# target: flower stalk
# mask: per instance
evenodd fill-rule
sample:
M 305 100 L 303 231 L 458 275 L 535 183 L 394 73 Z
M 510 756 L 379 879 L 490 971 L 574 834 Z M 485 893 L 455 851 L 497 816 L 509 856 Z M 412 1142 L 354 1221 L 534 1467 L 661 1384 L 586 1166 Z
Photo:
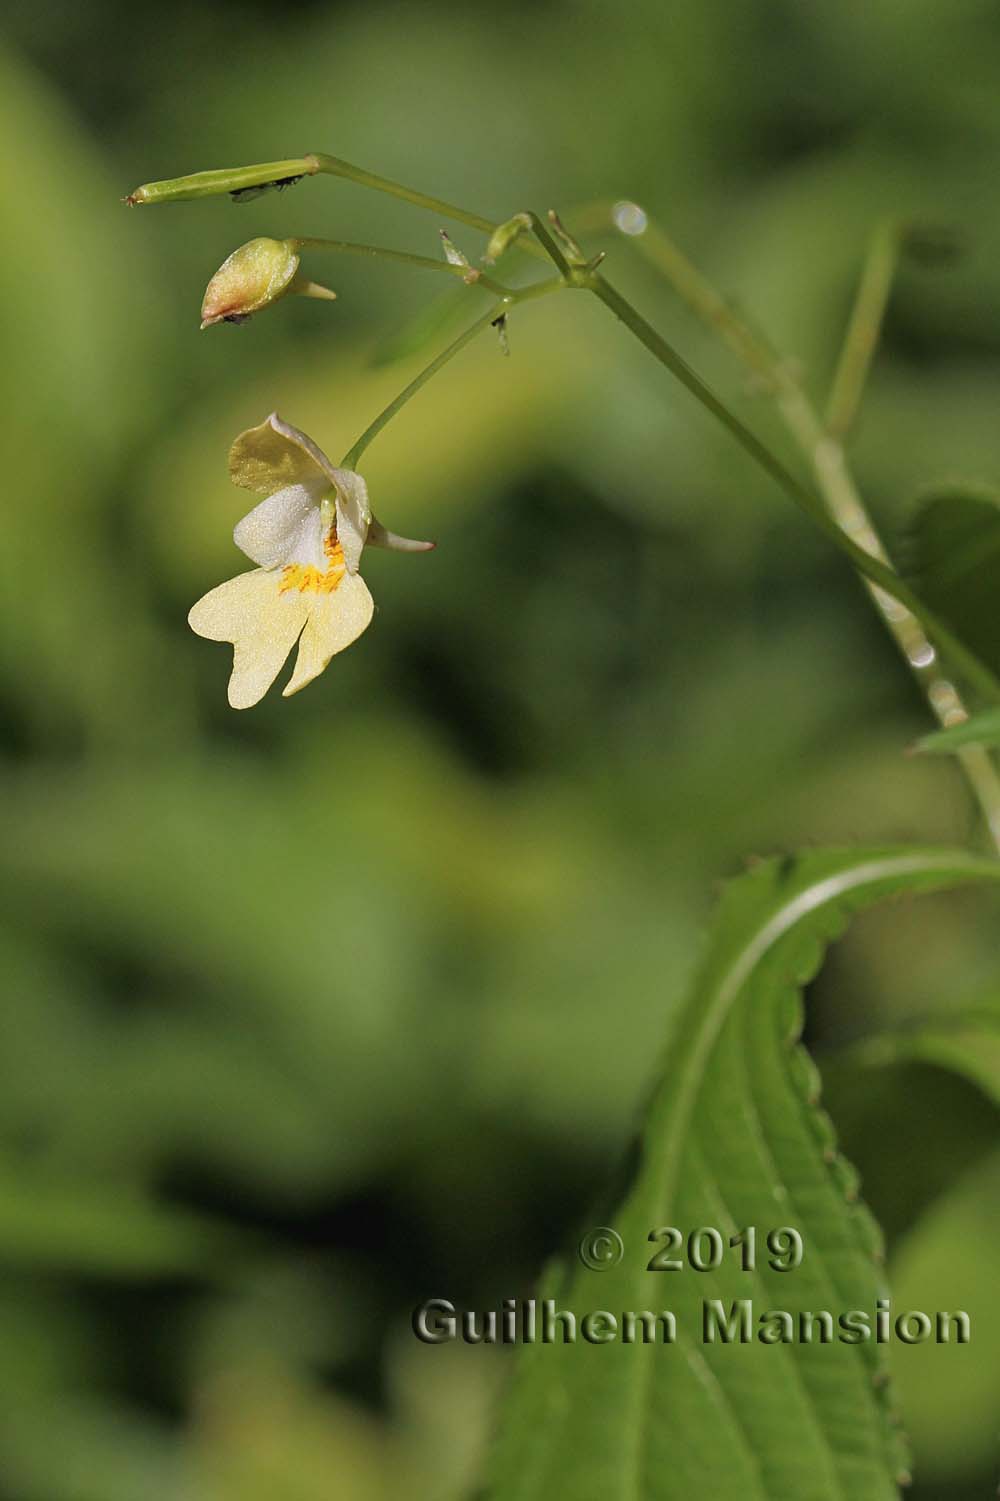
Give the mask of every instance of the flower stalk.
M 995 676 L 905 587 L 901 583 L 851 473 L 842 440 L 853 424 L 878 342 L 904 235 L 903 227 L 894 221 L 878 226 L 863 270 L 834 380 L 825 423 L 821 420 L 786 359 L 782 359 L 738 315 L 662 230 L 648 221 L 638 245 L 702 321 L 714 329 L 773 396 L 788 429 L 812 467 L 821 497 L 842 535 L 892 576 L 893 588 L 856 561 L 869 593 L 942 728 L 967 722 L 970 713 L 957 686 L 942 669 L 939 653 L 944 653 L 989 702 L 1000 702 Z M 995 846 L 1000 852 L 1000 776 L 989 752 L 980 746 L 967 746 L 958 756 Z
M 300 250 L 315 250 L 384 260 L 446 275 L 470 285 L 478 285 L 498 296 L 511 295 L 511 290 L 477 268 L 410 252 L 366 244 L 316 237 L 295 237 L 288 242 Z
M 337 177 L 394 197 L 489 235 L 497 228 L 494 221 L 449 202 L 366 170 L 346 161 L 324 153 L 310 153 L 302 157 L 233 168 L 215 169 L 145 184 L 126 196 L 123 202 L 132 206 L 184 201 L 228 194 L 235 196 L 291 186 L 305 177 L 321 174 Z M 520 248 L 537 257 L 546 253 L 527 239 Z
M 900 226 L 884 225 L 877 234 L 861 284 L 834 382 L 826 424 L 820 421 L 789 367 L 733 311 L 666 235 L 636 205 L 618 204 L 613 217 L 619 229 L 640 239 L 646 252 L 700 317 L 714 327 L 774 396 L 789 429 L 810 461 L 819 494 L 813 492 L 745 425 L 631 304 L 597 271 L 605 253 L 589 258 L 552 210 L 548 227 L 533 211 L 522 211 L 502 224 L 324 153 L 310 153 L 303 157 L 201 173 L 145 184 L 124 199 L 130 205 L 181 201 L 229 193 L 237 200 L 270 189 L 281 190 L 307 176 L 324 174 L 346 179 L 464 224 L 489 236 L 484 261 L 488 265 L 515 246 L 553 263 L 557 277 L 521 288 L 507 288 L 471 265 L 441 230 L 446 260 L 352 242 L 305 237 L 279 242 L 255 241 L 232 255 L 208 289 L 255 246 L 278 245 L 294 265 L 294 274 L 281 272 L 245 287 L 222 286 L 203 323 L 241 319 L 289 291 L 315 297 L 336 295 L 296 275 L 300 251 L 312 249 L 375 257 L 446 273 L 489 290 L 500 299 L 422 370 L 364 431 L 344 458 L 344 471 L 350 471 L 373 440 L 422 387 L 488 326 L 499 328 L 504 348 L 508 310 L 520 303 L 561 289 L 589 290 L 706 409 L 855 565 L 942 725 L 961 723 L 969 715 L 955 686 L 939 669 L 939 650 L 989 702 L 1000 703 L 1000 681 L 899 578 L 863 505 L 846 462 L 841 441 L 853 422 L 878 338 L 902 241 Z M 961 758 L 1000 850 L 1000 779 L 988 753 L 972 746 Z M 392 536 L 373 523 L 372 536 Z
M 374 420 L 345 455 L 342 462 L 344 468 L 353 468 L 367 448 L 388 424 L 429 381 L 482 332 L 504 319 L 511 308 L 524 302 L 562 290 L 564 285 L 561 279 L 553 278 L 516 291 L 507 291 L 500 301 L 493 305 L 432 360 Z

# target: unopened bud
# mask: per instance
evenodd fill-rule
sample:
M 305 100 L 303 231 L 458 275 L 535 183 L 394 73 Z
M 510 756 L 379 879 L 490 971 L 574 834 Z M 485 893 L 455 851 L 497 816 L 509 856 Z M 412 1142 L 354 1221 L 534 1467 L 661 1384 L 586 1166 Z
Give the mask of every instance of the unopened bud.
M 532 230 L 532 221 L 527 213 L 522 212 L 500 225 L 494 230 L 483 258 L 486 264 L 491 265 L 524 233 Z
M 222 321 L 240 321 L 261 310 L 288 293 L 296 290 L 299 255 L 293 241 L 260 237 L 246 243 L 231 254 L 211 279 L 206 290 L 201 311 L 203 329 Z M 312 283 L 302 283 L 302 288 L 312 287 Z

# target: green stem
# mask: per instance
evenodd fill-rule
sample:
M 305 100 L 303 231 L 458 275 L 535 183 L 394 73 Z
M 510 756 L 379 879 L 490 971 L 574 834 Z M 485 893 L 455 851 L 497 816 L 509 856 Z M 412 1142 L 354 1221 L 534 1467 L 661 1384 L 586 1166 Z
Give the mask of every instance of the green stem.
M 855 485 L 839 438 L 825 428 L 789 367 L 758 334 L 748 327 L 662 230 L 650 224 L 644 234 L 642 247 L 700 319 L 715 330 L 772 393 L 789 430 L 812 465 L 823 501 L 842 532 L 872 557 L 891 569 L 891 561 Z M 949 650 L 956 667 L 965 656 L 967 677 L 970 655 L 925 609 L 918 611 L 868 578 L 864 582 L 883 620 L 897 643 L 939 723 L 946 727 L 965 722 L 970 714 L 955 684 L 944 674 L 929 636 L 934 636 L 940 648 Z M 853 420 L 888 297 L 885 226 L 874 242 L 871 256 L 879 270 L 863 275 L 839 366 L 841 395 L 833 407 L 841 422 Z M 969 746 L 958 756 L 996 846 L 1000 850 L 1000 781 L 993 759 L 983 747 Z M 978 683 L 984 693 L 989 685 L 982 678 Z
M 561 277 L 568 281 L 572 279 L 572 268 L 561 250 L 543 222 L 537 214 L 530 210 L 525 211 L 533 232 L 542 249 L 555 266 Z
M 215 169 L 142 185 L 124 198 L 127 205 L 135 205 L 191 200 L 283 184 L 292 179 L 320 174 L 334 176 L 403 200 L 491 236 L 498 222 L 449 202 L 366 170 L 346 161 L 324 153 L 310 153 L 302 157 L 224 169 Z M 548 253 L 528 240 L 519 243 L 527 253 L 539 258 Z
M 523 289 L 508 292 L 439 354 L 429 365 L 424 368 L 374 420 L 345 455 L 341 462 L 344 468 L 353 469 L 364 452 L 375 438 L 423 386 L 483 331 L 509 312 L 512 307 L 564 289 L 565 285 L 561 277 L 535 283 Z
M 658 261 L 684 297 L 770 385 L 789 426 L 811 458 L 824 500 L 799 482 L 629 303 L 592 269 L 568 260 L 536 214 L 526 214 L 538 243 L 519 241 L 527 252 L 552 260 L 560 276 L 514 293 L 479 272 L 474 278 L 501 299 L 451 344 L 378 416 L 345 457 L 344 465 L 351 468 L 380 431 L 435 374 L 482 331 L 515 304 L 570 285 L 591 290 L 669 371 L 726 427 L 738 442 L 856 565 L 943 723 L 960 722 L 968 714 L 954 687 L 940 676 L 930 636 L 987 698 L 1000 703 L 1000 681 L 943 624 L 896 575 L 849 475 L 839 440 L 852 424 L 877 342 L 899 251 L 899 231 L 889 224 L 880 231 L 867 263 L 834 382 L 827 428 L 823 428 L 788 370 L 661 232 L 656 232 Z M 491 235 L 494 221 L 326 154 L 312 153 L 304 157 L 205 172 L 143 185 L 124 200 L 131 205 L 192 199 L 283 184 L 298 177 L 320 173 L 339 177 L 390 195 Z M 989 754 L 972 746 L 963 759 L 1000 849 L 1000 780 Z M 301 238 L 296 246 L 380 257 L 473 280 L 464 269 L 426 257 L 348 242 Z
M 297 249 L 321 250 L 381 259 L 409 265 L 459 278 L 470 285 L 479 285 L 490 291 L 496 296 L 510 295 L 511 290 L 475 268 L 464 268 L 445 261 L 404 251 L 358 243 L 312 237 L 295 237 L 286 242 Z
M 670 372 L 721 422 L 752 457 L 780 485 L 799 508 L 849 557 L 860 573 L 922 621 L 926 630 L 962 669 L 967 678 L 991 701 L 1000 704 L 1000 680 L 950 632 L 891 568 L 856 543 L 828 513 L 821 499 L 792 475 L 770 451 L 727 407 L 640 314 L 598 274 L 590 278 L 590 289 Z
M 826 429 L 833 438 L 843 439 L 854 423 L 869 370 L 877 347 L 901 250 L 901 230 L 897 221 L 886 221 L 876 229 L 865 263 L 831 389 L 826 418 Z
M 488 234 L 495 228 L 495 222 L 443 200 L 363 169 L 341 159 L 322 153 L 313 153 L 305 159 L 314 163 L 313 171 L 352 181 L 360 185 L 398 198 Z
M 665 233 L 653 221 L 648 221 L 638 241 L 641 250 L 668 279 L 688 306 L 726 342 L 734 352 L 770 390 L 775 386 L 775 359 L 770 349 L 734 312 L 728 303 Z
M 400 199 L 477 230 L 490 236 L 498 222 L 467 210 L 446 200 L 438 198 L 363 169 L 341 159 L 322 153 L 312 153 L 305 159 L 315 164 L 313 171 L 341 178 Z M 542 254 L 529 241 L 522 244 L 525 250 L 537 256 Z
M 374 420 L 345 455 L 341 462 L 344 468 L 355 469 L 362 454 L 383 429 L 428 381 L 481 332 L 506 312 L 507 300 L 501 300 L 472 324 L 412 380 L 403 390 Z

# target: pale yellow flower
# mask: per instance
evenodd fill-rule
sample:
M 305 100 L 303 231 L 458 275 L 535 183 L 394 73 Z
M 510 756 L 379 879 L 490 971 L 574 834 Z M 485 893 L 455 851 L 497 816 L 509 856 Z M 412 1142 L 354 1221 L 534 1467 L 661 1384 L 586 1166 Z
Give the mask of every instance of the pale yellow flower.
M 231 448 L 229 466 L 234 483 L 267 497 L 236 525 L 233 540 L 259 567 L 210 590 L 192 609 L 188 618 L 193 631 L 205 638 L 234 644 L 234 662 L 227 695 L 233 708 L 251 707 L 267 692 L 297 641 L 298 650 L 294 671 L 282 694 L 289 697 L 323 671 L 333 656 L 353 642 L 370 624 L 375 606 L 358 568 L 365 543 L 409 551 L 425 551 L 434 545 L 398 537 L 384 529 L 372 515 L 365 481 L 354 471 L 336 468 L 308 436 L 275 415 L 240 435 Z

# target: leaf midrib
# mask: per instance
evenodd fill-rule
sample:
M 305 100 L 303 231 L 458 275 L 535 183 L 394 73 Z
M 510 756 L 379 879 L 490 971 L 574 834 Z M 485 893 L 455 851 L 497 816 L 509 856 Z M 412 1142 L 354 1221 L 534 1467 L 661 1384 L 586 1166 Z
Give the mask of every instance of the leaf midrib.
M 677 1176 L 687 1134 L 700 1095 L 707 1061 L 730 1009 L 763 957 L 803 919 L 874 884 L 913 874 L 965 874 L 968 880 L 1000 881 L 1000 861 L 987 861 L 960 852 L 944 850 L 881 857 L 819 879 L 783 903 L 745 945 L 716 984 L 714 1002 L 704 1014 L 703 1022 L 679 1068 L 680 1082 L 674 1093 L 674 1103 L 660 1127 L 668 1144 L 656 1203 L 672 1203 L 678 1189 Z M 622 1501 L 645 1501 L 642 1487 L 643 1413 L 647 1404 L 652 1362 L 640 1360 L 634 1388 L 631 1452 L 624 1455 Z M 677 1023 L 681 1028 L 692 1007 L 688 1008 Z M 694 1002 L 700 998 L 700 989 L 695 987 Z M 639 1283 L 633 1291 L 641 1298 Z

